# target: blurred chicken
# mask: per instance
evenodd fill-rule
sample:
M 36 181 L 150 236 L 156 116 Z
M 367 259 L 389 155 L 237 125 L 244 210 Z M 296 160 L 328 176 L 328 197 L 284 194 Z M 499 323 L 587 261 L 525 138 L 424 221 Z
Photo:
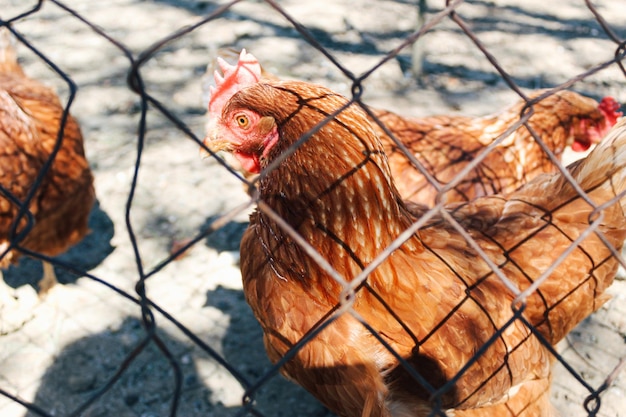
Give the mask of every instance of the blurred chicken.
M 398 191 L 404 199 L 431 206 L 435 203 L 438 191 L 418 169 L 376 120 L 385 125 L 390 134 L 405 147 L 440 185 L 444 186 L 450 182 L 491 144 L 518 121 L 526 102 L 521 101 L 493 115 L 481 117 L 470 117 L 454 115 L 443 115 L 423 117 L 405 117 L 386 110 L 374 109 L 368 117 L 383 144 Z M 531 99 L 541 99 L 533 105 L 534 113 L 528 122 L 529 126 L 559 160 L 567 146 L 571 146 L 575 152 L 583 152 L 602 138 L 621 116 L 619 103 L 610 97 L 605 97 L 600 103 L 571 91 L 559 91 L 549 95 L 546 89 L 529 94 Z M 514 191 L 539 174 L 554 171 L 556 167 L 526 127 L 522 125 L 503 140 L 450 190 L 442 194 L 442 202 L 447 203 L 469 201 L 475 197 Z M 253 83 L 259 80 L 279 80 L 276 76 L 265 71 L 254 56 L 247 54 L 248 58 L 245 69 L 250 73 L 245 82 Z M 232 60 L 234 51 L 230 49 L 220 50 L 219 55 Z M 225 62 L 219 57 L 208 69 L 207 75 Z M 214 82 L 214 76 L 207 76 L 206 85 Z
M 567 169 L 589 198 L 581 198 L 560 172 L 542 174 L 511 195 L 483 197 L 430 214 L 418 229 L 416 214 L 427 214 L 426 208 L 403 202 L 395 186 L 384 148 L 362 109 L 324 87 L 302 82 L 264 81 L 250 85 L 244 63 L 250 58 L 243 52 L 238 67 L 223 66 L 224 77 L 218 77 L 209 105 L 208 134 L 204 144 L 214 151 L 231 151 L 247 171 L 260 173 L 257 206 L 241 244 L 241 267 L 245 296 L 263 329 L 266 349 L 273 363 L 290 354 L 281 372 L 304 387 L 341 417 L 414 417 L 444 415 L 459 417 L 555 416 L 549 400 L 552 356 L 540 338 L 553 345 L 609 298 L 604 294 L 619 267 L 608 246 L 619 252 L 626 237 L 625 199 L 626 179 L 626 121 L 620 121 L 586 159 L 575 162 Z M 448 219 L 455 218 L 503 275 L 499 277 Z M 590 233 L 552 270 L 548 270 L 594 220 L 598 233 Z M 314 252 L 327 261 L 328 267 L 315 260 Z M 312 131 L 307 141 L 299 141 L 305 133 Z M 416 232 L 402 236 L 409 227 Z
M 87 220 L 95 199 L 92 176 L 83 148 L 83 140 L 79 126 L 72 116 L 68 115 L 65 125 L 61 127 L 64 110 L 56 94 L 49 88 L 27 77 L 18 63 L 15 48 L 15 39 L 7 28 L 1 27 L 0 32 L 0 167 L 0 267 L 5 268 L 17 261 L 20 255 L 19 247 L 51 257 L 62 253 L 82 239 L 88 231 Z M 39 285 L 41 295 L 45 293 L 57 282 L 52 265 L 44 261 L 44 276 Z M 58 151 L 42 180 L 38 178 L 58 143 L 59 128 L 64 128 Z M 30 196 L 26 210 L 20 214 L 20 206 Z
M 419 118 L 407 118 L 385 110 L 372 110 L 375 116 L 442 186 L 449 183 L 490 145 L 518 121 L 526 102 L 521 101 L 493 115 L 475 118 L 462 116 L 434 116 Z M 527 124 L 559 161 L 567 145 L 577 152 L 586 151 L 592 145 L 597 143 L 610 129 L 621 115 L 618 111 L 619 105 L 612 97 L 605 97 L 600 103 L 571 91 L 559 91 L 542 98 L 546 91 L 534 91 L 528 98 L 540 100 L 532 106 L 534 112 Z M 507 136 L 449 191 L 442 194 L 442 202 L 447 203 L 468 201 L 476 197 L 514 191 L 537 175 L 555 170 L 555 165 L 534 138 L 529 129 L 522 125 Z M 423 204 L 433 205 L 437 197 L 437 189 L 417 169 L 398 146 L 374 120 L 369 119 L 380 136 L 399 191 L 403 198 Z

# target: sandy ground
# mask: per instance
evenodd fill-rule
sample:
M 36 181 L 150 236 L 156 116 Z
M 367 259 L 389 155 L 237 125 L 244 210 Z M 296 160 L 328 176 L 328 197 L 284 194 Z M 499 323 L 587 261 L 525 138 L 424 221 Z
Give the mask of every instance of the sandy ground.
M 260 329 L 244 300 L 238 267 L 238 243 L 251 208 L 240 182 L 213 159 L 201 160 L 197 145 L 153 107 L 149 109 L 143 153 L 138 154 L 139 99 L 125 84 L 130 62 L 123 52 L 57 4 L 45 1 L 41 10 L 15 23 L 15 28 L 77 83 L 79 90 L 71 110 L 82 126 L 88 155 L 95 175 L 99 205 L 92 214 L 90 236 L 60 259 L 132 295 L 140 274 L 159 270 L 147 280 L 147 295 L 228 363 L 241 380 L 159 313 L 155 312 L 158 336 L 182 369 L 182 391 L 176 404 L 174 369 L 155 344 L 149 344 L 124 371 L 120 379 L 85 409 L 83 416 L 151 417 L 172 415 L 174 405 L 179 416 L 224 416 L 247 415 L 241 404 L 245 386 L 255 383 L 270 367 L 263 348 Z M 37 405 L 44 415 L 66 416 L 97 395 L 145 338 L 139 305 L 92 278 L 74 276 L 61 268 L 56 270 L 63 283 L 41 302 L 32 290 L 42 271 L 37 261 L 26 260 L 4 274 L 5 281 L 19 299 L 3 304 L 0 340 L 0 390 Z M 219 17 L 161 48 L 140 70 L 148 93 L 165 105 L 199 138 L 205 122 L 201 77 L 219 47 L 247 48 L 259 57 L 271 73 L 322 83 L 347 95 L 351 87 L 346 77 L 298 34 L 286 19 L 262 1 L 242 1 Z M 506 0 L 464 4 L 458 12 L 501 64 L 523 89 L 557 85 L 612 58 L 616 47 L 601 30 L 582 0 L 543 1 Z M 486 114 L 516 99 L 483 54 L 447 19 L 421 41 L 423 71 L 417 80 L 411 74 L 411 50 L 405 51 L 375 72 L 364 84 L 367 103 L 414 115 L 446 113 Z M 325 48 L 356 75 L 372 67 L 416 28 L 417 10 L 412 1 L 306 1 L 280 1 L 291 16 L 307 26 Z M 136 59 L 150 45 L 184 27 L 198 22 L 220 5 L 210 1 L 71 0 L 63 3 L 123 44 Z M 625 283 L 620 278 L 611 289 L 614 299 L 578 327 L 560 347 L 565 359 L 592 389 L 597 389 L 626 354 Z M 332 416 L 328 411 L 302 389 L 275 375 L 255 393 L 255 412 L 265 416 Z M 553 398 L 563 416 L 587 416 L 582 404 L 589 392 L 564 366 L 557 364 Z M 573 89 L 596 98 L 609 94 L 626 103 L 625 76 L 614 65 L 575 84 Z M 64 81 L 23 45 L 19 50 L 27 73 L 57 88 L 63 100 L 69 91 Z M 622 372 L 604 394 L 598 416 L 626 416 L 626 377 Z M 197 235 L 223 215 L 231 215 L 225 226 L 193 246 L 183 258 L 162 266 L 173 246 Z M 596 5 L 618 36 L 626 37 L 626 12 L 621 3 L 606 0 Z M 0 0 L 0 18 L 8 19 L 30 9 L 36 2 Z M 0 416 L 7 417 L 38 415 L 0 394 Z M 132 204 L 127 201 L 136 162 L 141 164 Z M 137 242 L 136 252 L 131 243 L 128 224 Z M 430 1 L 434 11 L 440 2 Z

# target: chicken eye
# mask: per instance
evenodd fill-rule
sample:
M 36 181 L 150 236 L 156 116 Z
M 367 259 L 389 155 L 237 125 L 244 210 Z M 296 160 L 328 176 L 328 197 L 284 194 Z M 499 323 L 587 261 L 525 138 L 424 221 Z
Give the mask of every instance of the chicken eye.
M 244 114 L 240 114 L 236 115 L 235 119 L 239 127 L 243 129 L 247 129 L 249 126 L 250 122 L 248 116 Z

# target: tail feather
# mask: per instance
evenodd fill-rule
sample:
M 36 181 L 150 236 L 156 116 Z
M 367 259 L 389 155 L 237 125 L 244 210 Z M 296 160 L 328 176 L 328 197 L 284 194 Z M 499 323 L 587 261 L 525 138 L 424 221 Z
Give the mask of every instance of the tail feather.
M 19 64 L 16 49 L 16 38 L 7 27 L 0 27 L 0 74 L 5 73 L 14 73 L 23 74 L 22 68 Z
M 535 210 L 538 215 L 549 213 L 563 215 L 566 222 L 571 222 L 572 215 L 578 217 L 578 222 L 584 223 L 589 221 L 595 207 L 600 208 L 605 216 L 600 230 L 618 232 L 626 235 L 626 118 L 622 118 L 590 153 L 587 157 L 570 164 L 567 168 L 571 176 L 588 198 L 582 198 L 566 177 L 559 172 L 542 174 L 509 196 L 502 214 L 504 216 Z M 593 202 L 593 206 L 585 202 L 589 200 Z M 616 236 L 616 243 L 620 240 Z
M 622 249 L 626 236 L 626 118 L 622 118 L 588 156 L 569 165 L 567 169 L 575 181 L 584 192 L 587 198 L 583 198 L 561 172 L 547 173 L 537 177 L 507 198 L 500 216 L 496 239 L 499 243 L 498 249 L 514 242 L 506 257 L 515 260 L 516 267 L 524 266 L 524 274 L 511 276 L 523 279 L 515 283 L 529 294 L 525 313 L 529 319 L 553 345 L 559 341 L 583 319 L 601 306 L 609 297 L 604 293 L 614 279 L 619 261 L 611 256 Z M 568 255 L 547 278 L 537 281 L 543 274 L 548 265 L 556 264 L 558 258 L 569 251 Z M 597 221 L 597 231 L 602 233 L 589 233 L 574 248 L 571 243 L 589 229 L 589 223 Z M 528 277 L 535 281 L 528 287 Z M 600 208 L 598 215 L 593 212 Z

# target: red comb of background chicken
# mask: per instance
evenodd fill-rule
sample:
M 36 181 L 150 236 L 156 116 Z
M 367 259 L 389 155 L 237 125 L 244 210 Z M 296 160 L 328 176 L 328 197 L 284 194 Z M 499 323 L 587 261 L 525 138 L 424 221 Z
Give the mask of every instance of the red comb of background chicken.
M 602 99 L 598 106 L 598 110 L 602 113 L 603 119 L 599 121 L 586 118 L 581 118 L 579 126 L 575 129 L 579 129 L 579 134 L 575 134 L 575 139 L 571 146 L 572 150 L 576 152 L 582 152 L 586 151 L 594 144 L 601 142 L 602 140 L 616 123 L 618 118 L 622 117 L 622 112 L 617 111 L 622 107 L 613 97 L 607 96 Z
M 621 106 L 613 97 L 607 96 L 602 99 L 598 107 L 600 111 L 604 114 L 611 126 L 612 126 L 616 123 L 618 118 L 622 116 L 622 112 L 618 112 Z
M 244 87 L 254 84 L 260 80 L 262 71 L 259 62 L 253 55 L 248 53 L 243 48 L 236 65 L 231 65 L 221 58 L 217 57 L 217 62 L 223 74 L 222 76 L 217 69 L 215 70 L 214 77 L 216 85 L 210 87 L 210 98 L 208 108 L 209 117 L 213 117 L 218 116 L 227 101 L 238 91 Z

